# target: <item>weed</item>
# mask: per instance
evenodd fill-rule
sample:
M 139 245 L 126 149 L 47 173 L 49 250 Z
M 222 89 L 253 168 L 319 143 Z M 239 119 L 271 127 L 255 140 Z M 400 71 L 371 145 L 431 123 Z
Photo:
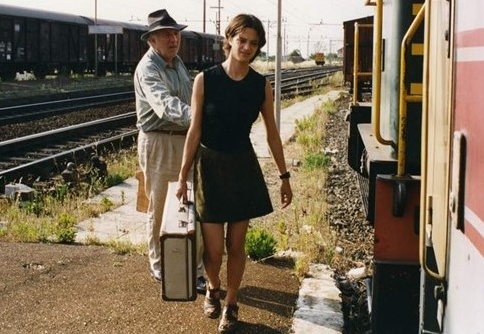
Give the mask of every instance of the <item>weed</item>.
M 98 237 L 89 235 L 85 238 L 84 243 L 85 244 L 87 245 L 98 246 L 102 245 L 102 243 Z
M 114 186 L 123 182 L 125 178 L 125 176 L 123 179 L 123 176 L 118 174 L 112 174 L 108 175 L 105 181 L 105 186 L 110 187 Z
M 306 255 L 299 257 L 296 259 L 295 266 L 294 270 L 295 270 L 297 276 L 300 277 L 304 277 L 309 270 L 310 265 L 311 261 L 310 257 L 309 257 Z
M 113 253 L 120 255 L 138 254 L 142 255 L 147 254 L 147 249 L 146 245 L 136 245 L 130 242 L 131 241 L 116 239 L 118 240 L 114 240 L 108 241 L 106 245 L 110 248 Z
M 77 234 L 75 226 L 76 226 L 76 218 L 71 215 L 67 213 L 62 213 L 59 217 L 57 221 L 55 234 L 58 242 L 63 243 L 70 244 L 74 242 Z
M 329 158 L 323 153 L 321 152 L 318 152 L 314 153 L 308 153 L 304 158 L 303 167 L 309 170 L 313 170 L 322 168 L 327 166 L 329 162 Z
M 114 204 L 110 199 L 105 196 L 103 196 L 101 200 L 101 204 L 103 208 L 103 212 L 106 212 L 110 210 L 114 205 Z
M 253 227 L 248 230 L 246 238 L 245 249 L 247 254 L 251 259 L 255 260 L 259 260 L 264 259 L 271 256 L 275 253 L 277 243 L 273 235 L 266 230 L 259 227 Z
M 121 204 L 123 204 L 123 206 L 126 202 L 126 195 L 124 190 L 122 190 L 121 193 Z

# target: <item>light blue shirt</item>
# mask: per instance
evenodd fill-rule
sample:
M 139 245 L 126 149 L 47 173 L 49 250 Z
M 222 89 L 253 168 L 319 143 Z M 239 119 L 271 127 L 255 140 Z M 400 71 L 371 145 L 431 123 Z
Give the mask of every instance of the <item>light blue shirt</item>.
M 155 52 L 153 48 L 150 48 L 141 59 L 137 66 L 134 76 L 134 85 L 136 102 L 137 122 L 137 127 L 145 132 L 159 129 L 179 131 L 180 130 L 186 130 L 189 126 L 191 119 L 191 112 L 190 105 L 192 90 L 192 82 L 188 71 L 179 57 L 174 60 L 174 67 L 169 67 L 165 61 Z

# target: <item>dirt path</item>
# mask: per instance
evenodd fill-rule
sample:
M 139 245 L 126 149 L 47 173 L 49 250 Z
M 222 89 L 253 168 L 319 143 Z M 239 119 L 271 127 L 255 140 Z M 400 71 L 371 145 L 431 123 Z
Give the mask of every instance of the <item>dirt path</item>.
M 4 243 L 0 243 L 0 333 L 29 333 L 145 333 L 198 333 L 216 333 L 217 321 L 205 318 L 202 312 L 203 297 L 199 296 L 195 302 L 165 302 L 160 299 L 160 287 L 149 277 L 146 256 L 123 256 L 110 253 L 107 248 L 94 246 Z M 280 260 L 265 264 L 248 262 L 239 299 L 241 327 L 239 333 L 289 333 L 299 286 L 298 280 L 292 273 L 293 264 Z

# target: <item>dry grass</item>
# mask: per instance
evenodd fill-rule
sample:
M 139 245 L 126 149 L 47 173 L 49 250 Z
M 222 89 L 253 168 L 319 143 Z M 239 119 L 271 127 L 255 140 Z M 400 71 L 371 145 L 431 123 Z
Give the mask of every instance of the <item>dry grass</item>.
M 251 65 L 255 70 L 260 72 L 261 73 L 271 72 L 275 70 L 276 64 L 275 62 L 268 62 L 261 60 L 255 60 Z M 289 69 L 304 68 L 317 66 L 316 65 L 313 59 L 299 63 L 294 63 L 290 61 L 281 62 L 281 68 L 284 69 Z
M 297 123 L 294 137 L 285 147 L 285 156 L 291 172 L 291 184 L 294 196 L 291 206 L 283 210 L 279 208 L 279 193 L 280 181 L 277 176 L 278 172 L 273 161 L 269 159 L 262 161 L 262 165 L 275 210 L 272 214 L 252 221 L 253 226 L 260 226 L 274 233 L 277 241 L 279 251 L 295 253 L 297 257 L 296 264 L 296 273 L 300 276 L 304 276 L 309 268 L 309 264 L 314 262 L 325 263 L 331 263 L 334 254 L 335 244 L 335 237 L 325 217 L 326 206 L 325 201 L 325 184 L 326 174 L 324 166 L 314 166 L 308 158 L 315 154 L 321 154 L 321 149 L 323 145 L 325 124 L 328 116 L 328 106 L 323 105 L 315 111 L 311 117 L 302 120 Z

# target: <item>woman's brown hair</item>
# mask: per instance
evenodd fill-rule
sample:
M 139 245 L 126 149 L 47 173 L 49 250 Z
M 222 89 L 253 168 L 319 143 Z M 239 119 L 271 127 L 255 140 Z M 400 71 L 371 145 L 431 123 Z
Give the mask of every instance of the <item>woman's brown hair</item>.
M 228 43 L 229 39 L 234 37 L 239 34 L 242 30 L 246 28 L 250 28 L 254 29 L 257 33 L 258 37 L 258 48 L 254 56 L 250 61 L 251 63 L 260 53 L 261 48 L 266 44 L 265 31 L 261 21 L 255 16 L 250 14 L 239 14 L 232 19 L 225 30 L 225 37 L 223 45 L 224 53 L 227 58 L 231 49 L 231 45 Z

